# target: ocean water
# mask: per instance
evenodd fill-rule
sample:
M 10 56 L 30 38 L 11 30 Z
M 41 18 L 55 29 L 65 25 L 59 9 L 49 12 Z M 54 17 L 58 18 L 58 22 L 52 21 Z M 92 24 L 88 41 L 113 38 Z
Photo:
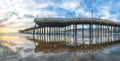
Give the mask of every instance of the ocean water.
M 120 61 L 120 44 L 119 35 L 116 36 L 118 37 L 110 36 L 108 37 L 109 34 L 105 36 L 105 35 L 101 37 L 96 37 L 95 34 L 91 41 L 88 37 L 81 38 L 81 34 L 76 35 L 78 36 L 68 35 L 36 35 L 34 36 L 30 34 L 25 34 L 15 33 L 13 34 L 0 34 L 0 61 Z

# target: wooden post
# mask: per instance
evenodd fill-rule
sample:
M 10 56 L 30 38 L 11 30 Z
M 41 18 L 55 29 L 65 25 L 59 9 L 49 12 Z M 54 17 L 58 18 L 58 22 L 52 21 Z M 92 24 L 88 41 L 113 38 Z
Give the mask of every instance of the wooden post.
M 35 35 L 36 24 L 35 23 L 35 28 L 33 30 L 33 35 Z

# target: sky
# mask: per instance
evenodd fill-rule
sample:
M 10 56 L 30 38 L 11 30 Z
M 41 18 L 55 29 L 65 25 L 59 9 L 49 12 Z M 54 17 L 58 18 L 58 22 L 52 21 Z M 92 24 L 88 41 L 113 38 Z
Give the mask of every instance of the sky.
M 92 0 L 0 0 L 0 33 L 2 33 L 17 32 L 19 30 L 27 28 L 34 26 L 34 18 L 38 17 L 41 18 L 46 18 L 50 17 L 51 18 L 91 18 L 91 11 L 93 8 L 94 12 L 94 18 L 108 19 L 109 20 L 116 21 L 120 21 L 120 0 L 93 0 L 93 3 Z

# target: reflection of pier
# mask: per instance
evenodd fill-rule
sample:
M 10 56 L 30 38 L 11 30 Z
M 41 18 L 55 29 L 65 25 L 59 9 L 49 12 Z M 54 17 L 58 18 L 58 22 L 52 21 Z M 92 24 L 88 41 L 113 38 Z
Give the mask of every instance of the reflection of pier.
M 118 22 L 101 19 L 89 18 L 71 18 L 67 19 L 61 18 L 35 18 L 34 20 L 37 25 L 34 26 L 36 27 L 26 29 L 24 30 L 20 30 L 21 33 L 29 33 L 35 35 L 52 35 L 56 36 L 56 35 L 60 36 L 57 38 L 60 38 L 62 34 L 63 35 L 69 35 L 73 34 L 71 35 L 75 37 L 72 39 L 77 40 L 77 37 L 74 36 L 77 36 L 80 32 L 80 35 L 78 36 L 80 36 L 82 40 L 86 40 L 86 38 L 89 38 L 89 42 L 90 41 L 92 42 L 93 40 L 100 41 L 104 41 L 108 40 L 110 41 L 115 40 L 119 40 L 119 37 L 117 36 L 120 36 L 119 29 L 120 31 L 120 23 Z M 82 30 L 80 31 L 76 30 L 79 29 L 78 28 Z M 89 31 L 85 31 L 86 28 Z M 68 31 L 69 29 L 69 33 Z
M 67 38 L 68 39 L 57 40 L 59 41 L 55 40 L 52 41 L 48 40 L 43 39 L 45 40 L 41 40 L 42 37 L 46 37 L 44 36 L 37 36 L 31 37 L 33 36 L 29 37 L 31 36 L 27 37 L 27 38 L 35 43 L 35 52 L 43 52 L 47 53 L 51 52 L 55 52 L 70 51 L 75 51 L 79 52 L 92 51 L 100 50 L 106 48 L 111 47 L 115 45 L 120 44 L 120 41 L 115 40 L 117 41 L 98 41 L 96 42 L 95 40 L 95 43 L 91 44 L 89 40 L 89 43 L 82 41 L 82 39 L 80 43 L 78 43 L 77 42 L 81 40 L 79 40 L 75 41 L 75 43 L 77 43 L 78 44 L 74 44 L 74 42 L 71 42 L 74 40 L 71 40 L 69 39 L 73 37 L 66 36 Z M 55 39 L 55 37 L 52 38 Z

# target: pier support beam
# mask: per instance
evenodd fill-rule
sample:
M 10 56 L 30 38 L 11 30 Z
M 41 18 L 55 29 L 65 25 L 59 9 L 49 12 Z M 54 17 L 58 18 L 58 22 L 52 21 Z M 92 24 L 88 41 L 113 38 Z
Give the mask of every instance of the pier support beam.
M 82 41 L 84 41 L 84 24 L 82 22 Z
M 91 45 L 93 41 L 93 26 L 90 22 L 89 27 L 89 39 Z
M 75 45 L 77 45 L 77 24 L 73 25 L 73 40 Z
M 33 30 L 33 35 L 35 35 L 36 25 L 35 23 L 35 28 Z
M 101 35 L 100 38 L 101 36 L 101 41 L 103 41 L 102 39 L 103 35 L 102 37 L 103 32 L 102 34 L 103 28 L 102 30 L 102 25 L 100 23 L 100 31 Z

